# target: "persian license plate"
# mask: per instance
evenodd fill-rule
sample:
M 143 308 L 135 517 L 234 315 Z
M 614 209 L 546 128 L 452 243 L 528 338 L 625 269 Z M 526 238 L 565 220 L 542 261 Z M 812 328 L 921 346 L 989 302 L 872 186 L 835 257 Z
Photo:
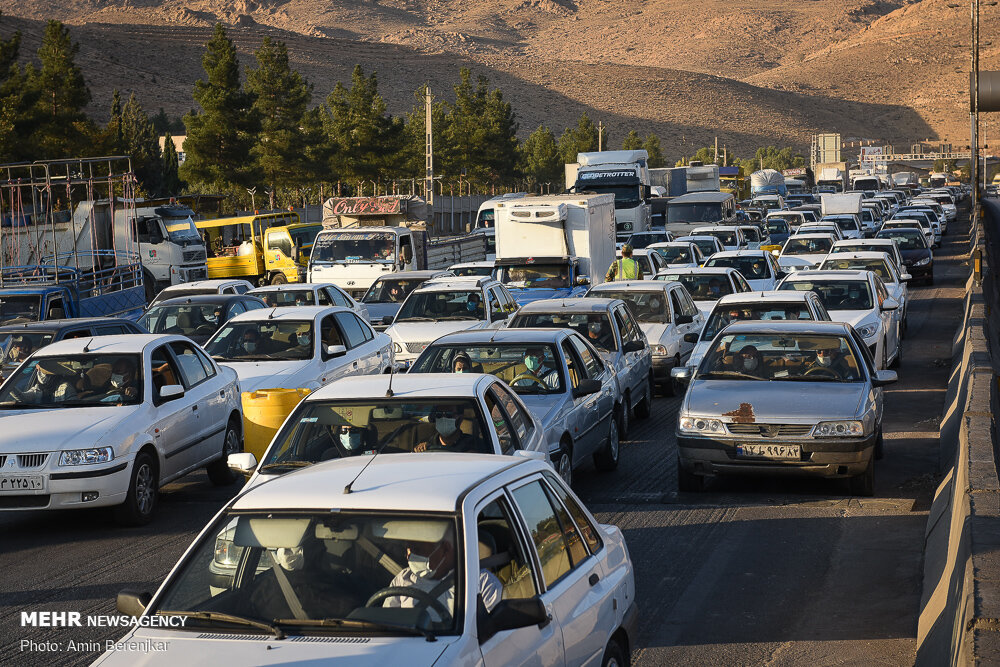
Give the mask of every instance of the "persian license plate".
M 741 444 L 736 447 L 737 456 L 744 458 L 761 458 L 777 460 L 799 460 L 801 457 L 801 445 L 759 444 Z
M 45 491 L 45 478 L 41 475 L 0 475 L 0 494 L 20 493 L 29 492 Z

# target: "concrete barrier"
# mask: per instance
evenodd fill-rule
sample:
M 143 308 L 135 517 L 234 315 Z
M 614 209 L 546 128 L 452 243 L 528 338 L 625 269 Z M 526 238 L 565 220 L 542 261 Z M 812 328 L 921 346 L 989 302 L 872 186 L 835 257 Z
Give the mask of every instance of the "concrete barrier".
M 946 473 L 934 497 L 925 534 L 924 580 L 918 628 L 916 664 L 923 666 L 983 664 L 1000 663 L 1000 483 L 997 473 L 993 417 L 996 398 L 993 388 L 996 381 L 988 342 L 996 309 L 988 308 L 988 299 L 973 275 L 967 284 L 964 317 L 954 339 L 952 372 L 946 395 L 946 407 L 940 430 L 941 456 Z M 992 285 L 989 262 L 984 257 L 984 284 Z M 973 228 L 973 249 L 981 243 L 981 228 Z M 1000 208 L 989 211 L 995 221 L 1000 221 Z M 988 235 L 993 243 L 1000 243 L 998 235 Z

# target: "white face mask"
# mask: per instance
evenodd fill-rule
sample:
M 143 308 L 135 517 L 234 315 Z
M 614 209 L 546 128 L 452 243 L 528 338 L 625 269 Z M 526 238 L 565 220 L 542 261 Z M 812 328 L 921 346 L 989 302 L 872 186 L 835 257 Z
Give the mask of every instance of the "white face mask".
M 452 418 L 439 417 L 435 422 L 435 426 L 438 433 L 442 436 L 447 437 L 452 435 L 457 430 L 456 419 Z
M 826 354 L 828 355 L 817 355 L 816 359 L 818 364 L 822 366 L 826 366 L 827 367 L 831 365 L 833 360 L 832 355 Z
M 256 350 L 257 345 L 256 342 L 250 341 L 245 341 L 243 345 L 246 351 L 252 353 Z
M 748 358 L 743 360 L 743 365 L 745 370 L 750 371 L 754 371 L 757 367 L 757 360 L 754 358 Z
M 125 381 L 125 374 L 111 374 L 111 383 L 113 387 L 118 388 L 124 385 Z
M 303 346 L 307 346 L 310 344 L 311 340 L 309 336 L 298 336 L 299 344 Z
M 55 376 L 51 374 L 42 373 L 38 373 L 38 383 L 42 386 L 47 386 L 51 384 L 54 380 Z
M 304 563 L 304 553 L 302 547 L 295 547 L 293 548 L 281 548 L 277 549 L 274 559 L 282 568 L 288 571 L 293 571 L 301 568 Z
M 358 449 L 362 443 L 362 433 L 359 431 L 350 431 L 340 433 L 340 442 L 346 449 L 351 450 Z
M 426 556 L 422 556 L 412 553 L 408 557 L 408 564 L 411 571 L 414 575 L 421 576 L 427 574 L 430 570 L 430 558 Z

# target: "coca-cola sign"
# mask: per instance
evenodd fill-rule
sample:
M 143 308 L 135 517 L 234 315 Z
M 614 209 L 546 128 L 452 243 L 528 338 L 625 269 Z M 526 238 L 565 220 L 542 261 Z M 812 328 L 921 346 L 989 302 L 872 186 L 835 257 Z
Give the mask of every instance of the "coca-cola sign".
M 403 199 L 396 197 L 355 197 L 349 198 L 330 199 L 326 207 L 335 215 L 359 216 L 368 215 L 382 215 L 399 214 L 403 212 Z

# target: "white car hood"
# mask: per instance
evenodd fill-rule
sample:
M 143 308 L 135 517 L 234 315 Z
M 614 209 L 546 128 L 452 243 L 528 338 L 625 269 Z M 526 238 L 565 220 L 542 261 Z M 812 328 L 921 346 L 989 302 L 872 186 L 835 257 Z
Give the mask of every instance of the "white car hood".
M 778 257 L 779 266 L 783 268 L 790 268 L 795 269 L 802 268 L 803 264 L 808 264 L 810 268 L 814 268 L 825 259 L 826 255 L 813 255 L 809 254 L 803 255 L 787 254 L 783 254 Z
M 21 452 L 54 451 L 84 448 L 98 444 L 102 437 L 120 426 L 142 407 L 141 405 L 126 406 L 83 407 L 25 410 L 0 410 L 0 415 L 3 419 L 4 428 L 0 432 L 0 451 L 12 453 Z M 123 434 L 122 439 L 131 436 Z
M 480 329 L 487 323 L 481 320 L 445 320 L 430 322 L 397 322 L 385 332 L 395 340 L 402 343 L 411 342 L 431 342 L 444 335 L 469 329 Z
M 359 637 L 334 633 L 316 638 L 289 637 L 281 641 L 265 634 L 239 635 L 226 634 L 223 639 L 209 626 L 200 631 L 167 631 L 159 629 L 140 629 L 120 641 L 139 643 L 135 650 L 108 651 L 93 664 L 130 666 L 149 665 L 206 664 L 209 656 L 224 656 L 224 662 L 233 665 L 256 665 L 325 664 L 332 662 L 353 665 L 397 665 L 432 666 L 457 638 L 450 636 L 438 637 L 436 642 L 428 642 L 422 637 Z M 144 650 L 143 642 L 155 647 L 165 645 L 164 650 Z
M 829 310 L 830 317 L 833 321 L 850 323 L 853 327 L 858 328 L 865 325 L 879 323 L 879 316 L 873 310 Z
M 663 344 L 667 333 L 672 325 L 667 323 L 639 322 L 640 329 L 643 331 L 650 345 L 657 344 Z
M 694 302 L 699 311 L 707 317 L 710 315 L 716 304 L 718 300 L 695 300 Z
M 311 360 L 276 361 L 220 362 L 220 365 L 230 368 L 237 373 L 241 392 L 255 391 L 266 388 L 299 388 L 314 380 L 315 372 L 311 373 L 309 371 L 318 369 Z
M 747 282 L 753 291 L 768 291 L 774 289 L 774 281 L 770 279 L 757 279 L 755 280 L 747 279 Z

